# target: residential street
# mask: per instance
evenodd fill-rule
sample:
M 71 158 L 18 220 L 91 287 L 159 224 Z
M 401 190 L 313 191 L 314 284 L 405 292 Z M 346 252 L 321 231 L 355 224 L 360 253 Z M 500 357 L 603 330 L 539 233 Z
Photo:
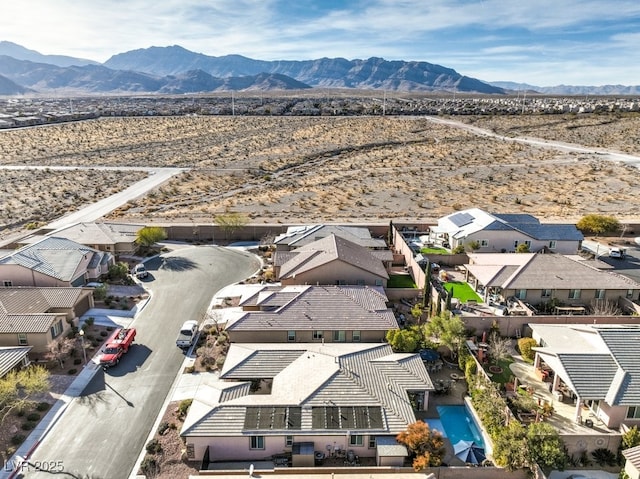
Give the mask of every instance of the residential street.
M 65 413 L 44 439 L 30 459 L 33 464 L 61 464 L 70 477 L 85 477 L 105 479 L 128 477 L 137 459 L 184 358 L 183 352 L 174 345 L 177 332 L 184 319 L 201 319 L 214 293 L 226 285 L 248 278 L 259 268 L 259 261 L 252 255 L 239 251 L 209 246 L 180 249 L 146 263 L 150 274 L 145 283 L 152 292 L 152 299 L 132 324 L 137 330 L 136 342 L 117 366 L 106 371 L 100 370 L 79 397 L 73 401 Z M 50 473 L 29 472 L 24 476 L 30 478 L 50 477 Z

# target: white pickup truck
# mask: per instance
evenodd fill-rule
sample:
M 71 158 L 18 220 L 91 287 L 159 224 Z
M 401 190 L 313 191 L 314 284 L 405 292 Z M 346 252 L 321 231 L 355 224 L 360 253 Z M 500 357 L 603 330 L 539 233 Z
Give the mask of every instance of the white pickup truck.
M 197 321 L 193 320 L 185 321 L 181 328 L 178 336 L 176 342 L 177 347 L 184 349 L 190 348 L 194 341 L 196 337 L 198 329 L 198 325 Z

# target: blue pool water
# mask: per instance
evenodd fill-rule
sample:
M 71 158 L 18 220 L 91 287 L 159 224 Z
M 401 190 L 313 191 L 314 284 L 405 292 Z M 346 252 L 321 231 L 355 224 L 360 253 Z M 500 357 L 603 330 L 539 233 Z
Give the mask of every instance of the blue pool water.
M 479 447 L 485 447 L 480 431 L 464 405 L 459 406 L 436 406 L 440 419 L 427 419 L 426 421 L 430 428 L 440 431 L 444 437 L 448 438 L 453 446 L 460 440 L 474 441 Z

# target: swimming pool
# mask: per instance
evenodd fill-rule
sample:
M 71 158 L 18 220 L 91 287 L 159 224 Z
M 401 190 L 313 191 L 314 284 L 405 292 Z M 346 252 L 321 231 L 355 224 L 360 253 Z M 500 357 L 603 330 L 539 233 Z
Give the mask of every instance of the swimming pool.
M 474 441 L 480 448 L 485 446 L 481 433 L 464 405 L 457 405 L 453 406 L 436 406 L 440 419 L 429 419 L 425 420 L 431 429 L 439 430 L 454 446 L 460 440 Z

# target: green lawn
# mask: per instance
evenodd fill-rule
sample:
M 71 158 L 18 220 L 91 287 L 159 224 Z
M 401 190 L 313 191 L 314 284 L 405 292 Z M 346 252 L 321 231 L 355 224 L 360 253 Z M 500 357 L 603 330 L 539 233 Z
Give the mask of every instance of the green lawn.
M 508 357 L 499 361 L 498 366 L 502 368 L 502 373 L 491 373 L 488 369 L 489 365 L 485 367 L 485 370 L 491 374 L 491 380 L 497 383 L 504 384 L 508 382 L 513 375 L 512 371 L 510 370 L 509 365 L 514 362 L 512 358 Z
M 483 302 L 481 297 L 474 291 L 468 283 L 463 282 L 451 281 L 444 284 L 445 289 L 450 292 L 453 288 L 453 297 L 459 299 L 462 304 L 470 300 L 475 301 L 479 303 Z
M 428 247 L 424 247 L 420 249 L 420 253 L 424 255 L 435 254 L 451 254 L 449 251 L 443 248 L 435 247 L 430 248 Z
M 387 285 L 388 288 L 417 288 L 417 286 L 410 275 L 390 275 Z

